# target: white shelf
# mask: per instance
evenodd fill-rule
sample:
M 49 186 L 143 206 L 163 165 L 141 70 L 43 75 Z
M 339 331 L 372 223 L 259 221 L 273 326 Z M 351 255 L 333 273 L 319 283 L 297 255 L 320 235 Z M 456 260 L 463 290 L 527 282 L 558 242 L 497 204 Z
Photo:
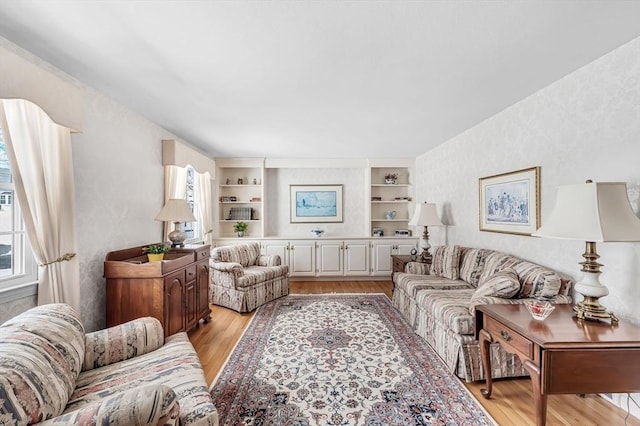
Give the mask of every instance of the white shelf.
M 259 219 L 254 219 L 250 220 L 246 219 L 222 219 L 224 220 L 219 220 L 220 223 L 228 223 L 245 222 L 249 223 L 253 222 L 254 223 L 258 223 L 262 221 Z
M 233 187 L 238 188 L 242 187 L 243 188 L 261 188 L 262 185 L 252 184 L 220 184 L 219 186 L 224 188 L 228 188 Z
M 373 218 L 375 219 L 372 219 L 372 222 L 408 222 L 409 220 L 408 218 L 402 219 L 387 219 L 383 218 L 377 219 Z
M 383 200 L 381 201 L 371 201 L 372 204 L 395 204 L 408 203 L 412 201 L 408 200 Z
M 262 202 L 260 201 L 221 201 L 220 204 L 259 204 Z

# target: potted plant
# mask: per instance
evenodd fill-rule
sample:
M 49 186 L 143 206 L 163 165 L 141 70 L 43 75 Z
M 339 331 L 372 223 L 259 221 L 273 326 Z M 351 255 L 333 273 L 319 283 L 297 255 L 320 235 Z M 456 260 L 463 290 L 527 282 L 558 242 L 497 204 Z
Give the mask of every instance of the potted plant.
M 233 228 L 239 238 L 244 236 L 244 232 L 247 230 L 248 226 L 245 222 L 240 221 L 235 223 Z
M 385 183 L 388 184 L 395 184 L 397 183 L 398 175 L 395 173 L 387 173 L 385 176 Z
M 146 249 L 145 247 L 149 262 L 159 261 L 163 260 L 165 254 L 170 250 L 170 246 L 160 243 L 158 244 L 150 244 Z

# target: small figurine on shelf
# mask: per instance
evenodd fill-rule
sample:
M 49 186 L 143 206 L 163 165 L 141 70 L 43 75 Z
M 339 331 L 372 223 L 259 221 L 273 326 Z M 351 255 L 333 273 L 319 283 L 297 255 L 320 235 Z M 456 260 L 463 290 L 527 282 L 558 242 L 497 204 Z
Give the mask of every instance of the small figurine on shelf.
M 253 182 L 252 180 L 253 185 L 257 185 L 257 179 L 255 178 L 253 178 Z
M 240 185 L 244 184 L 243 183 L 243 179 L 242 178 L 238 178 L 237 180 L 237 184 Z
M 395 173 L 389 173 L 385 175 L 385 183 L 388 184 L 397 184 L 398 175 Z
M 228 178 L 226 178 L 226 185 L 229 185 L 230 183 L 230 179 Z

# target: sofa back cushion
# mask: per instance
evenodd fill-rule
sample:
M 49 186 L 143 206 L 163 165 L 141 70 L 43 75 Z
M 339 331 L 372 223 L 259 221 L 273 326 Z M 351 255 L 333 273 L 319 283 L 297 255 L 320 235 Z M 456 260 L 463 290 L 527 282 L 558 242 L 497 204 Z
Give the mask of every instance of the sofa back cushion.
M 75 382 L 80 372 L 84 355 L 84 329 L 77 314 L 70 306 L 63 304 L 51 304 L 40 306 L 27 311 L 0 326 L 0 411 L 2 419 L 9 418 L 9 423 L 24 424 L 33 424 L 57 416 L 62 413 L 70 396 L 75 388 Z
M 435 250 L 432 260 L 431 270 L 431 274 L 437 276 L 455 280 L 459 279 L 459 259 L 461 248 L 460 246 L 438 246 Z
M 558 294 L 561 288 L 561 277 L 555 272 L 545 267 L 516 257 L 502 252 L 492 251 L 487 256 L 485 260 L 485 266 L 480 278 L 480 285 L 496 273 L 505 268 L 512 268 L 517 272 L 521 287 L 519 292 L 515 297 L 522 298 L 536 297 L 543 298 L 550 298 Z
M 477 287 L 483 270 L 485 265 L 485 259 L 490 250 L 477 248 L 462 248 L 460 254 L 460 279 L 476 287 Z
M 260 248 L 259 243 L 255 242 L 246 243 L 229 246 L 225 246 L 217 247 L 212 250 L 211 257 L 214 262 L 232 262 L 241 264 L 244 267 L 255 265 L 259 255 L 260 255 Z

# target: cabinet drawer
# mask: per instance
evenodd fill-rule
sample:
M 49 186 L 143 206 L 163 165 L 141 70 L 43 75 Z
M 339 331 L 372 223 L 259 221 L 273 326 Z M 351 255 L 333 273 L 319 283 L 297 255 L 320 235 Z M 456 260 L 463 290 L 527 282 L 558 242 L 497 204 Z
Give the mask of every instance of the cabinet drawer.
M 206 246 L 206 247 L 201 248 L 196 251 L 196 258 L 195 260 L 196 262 L 210 257 L 210 246 Z
M 483 328 L 490 333 L 494 341 L 499 342 L 505 348 L 509 348 L 530 359 L 533 359 L 533 345 L 530 341 L 503 324 L 488 316 L 485 316 Z
M 195 280 L 196 278 L 197 269 L 197 265 L 191 265 L 186 268 L 186 282 L 189 282 Z

